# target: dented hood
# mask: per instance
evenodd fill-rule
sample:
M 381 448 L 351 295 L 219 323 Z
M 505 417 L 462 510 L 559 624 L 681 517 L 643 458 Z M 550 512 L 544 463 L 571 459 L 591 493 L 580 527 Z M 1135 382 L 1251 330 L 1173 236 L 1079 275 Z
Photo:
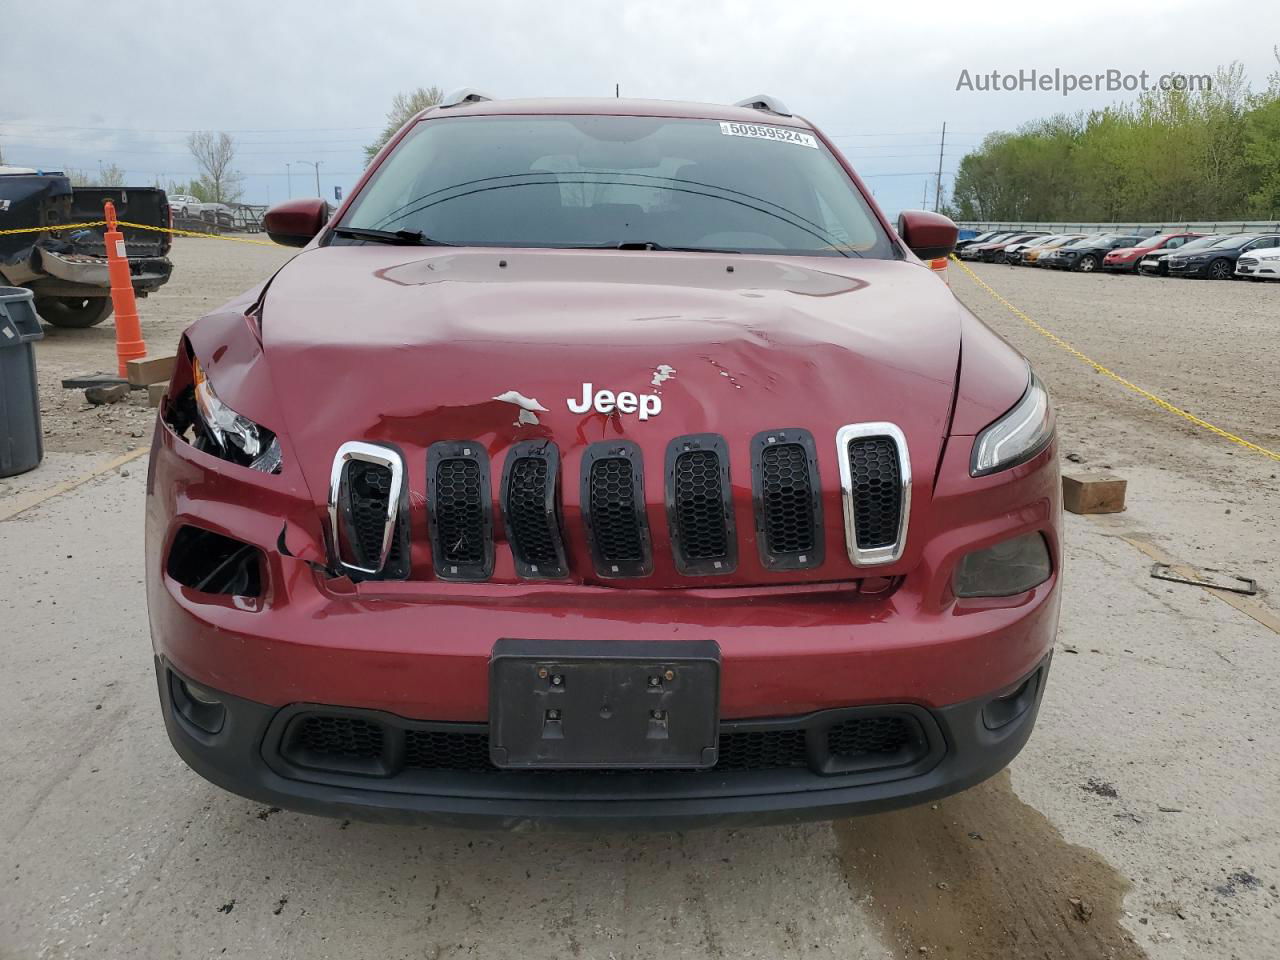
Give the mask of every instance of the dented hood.
M 418 453 L 437 440 L 473 439 L 486 445 L 496 459 L 515 440 L 554 439 L 565 455 L 593 441 L 622 438 L 640 443 L 647 462 L 660 463 L 668 441 L 683 434 L 713 432 L 743 451 L 760 430 L 807 427 L 824 447 L 847 422 L 889 420 L 903 427 L 919 479 L 931 479 L 952 404 L 960 338 L 960 308 L 948 288 L 920 264 L 874 260 L 602 251 L 450 250 L 369 245 L 323 247 L 302 253 L 278 274 L 265 295 L 262 314 L 263 345 L 291 441 L 316 496 L 322 496 L 336 446 L 349 439 L 393 442 L 410 456 L 411 483 L 426 467 Z M 608 410 L 608 401 L 578 413 L 587 390 L 636 395 L 635 412 Z

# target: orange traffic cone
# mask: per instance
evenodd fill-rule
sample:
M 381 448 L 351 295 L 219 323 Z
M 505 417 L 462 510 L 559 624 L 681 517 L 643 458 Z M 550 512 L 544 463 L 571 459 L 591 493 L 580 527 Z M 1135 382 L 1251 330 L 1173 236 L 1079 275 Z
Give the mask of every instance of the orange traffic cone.
M 104 209 L 107 226 L 104 237 L 109 269 L 110 291 L 115 314 L 116 344 L 119 377 L 126 377 L 128 360 L 145 357 L 147 353 L 141 330 L 123 235 L 118 229 L 114 204 L 109 200 L 104 202 Z

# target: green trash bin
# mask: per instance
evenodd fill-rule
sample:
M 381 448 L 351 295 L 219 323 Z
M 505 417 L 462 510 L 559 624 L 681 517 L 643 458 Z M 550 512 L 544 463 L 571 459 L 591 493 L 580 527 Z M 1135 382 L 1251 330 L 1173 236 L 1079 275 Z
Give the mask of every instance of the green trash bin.
M 0 286 L 0 477 L 8 477 L 31 470 L 40 464 L 43 454 L 42 432 L 33 342 L 44 337 L 33 304 L 33 292 L 23 288 Z

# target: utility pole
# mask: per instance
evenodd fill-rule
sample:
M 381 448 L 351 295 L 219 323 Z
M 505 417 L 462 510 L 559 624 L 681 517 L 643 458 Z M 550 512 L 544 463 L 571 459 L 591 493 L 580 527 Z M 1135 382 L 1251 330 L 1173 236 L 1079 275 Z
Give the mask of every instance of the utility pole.
M 620 84 L 615 82 L 615 98 L 620 98 Z
M 304 164 L 313 165 L 315 172 L 316 196 L 318 197 L 322 195 L 320 190 L 319 167 L 323 161 L 315 161 L 299 160 L 298 162 Z
M 287 178 L 287 198 L 292 199 L 291 170 L 291 163 L 285 161 Z
M 924 183 L 922 200 L 921 209 L 927 209 L 928 179 Z
M 946 121 L 942 125 L 942 129 L 936 182 L 934 212 L 939 212 L 942 189 L 942 181 L 943 159 L 945 147 Z

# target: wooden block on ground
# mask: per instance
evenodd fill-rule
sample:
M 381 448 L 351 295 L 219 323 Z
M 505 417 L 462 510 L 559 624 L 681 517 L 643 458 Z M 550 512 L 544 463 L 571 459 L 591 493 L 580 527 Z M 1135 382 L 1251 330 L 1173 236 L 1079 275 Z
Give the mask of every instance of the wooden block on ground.
M 1094 473 L 1090 474 L 1063 474 L 1062 481 L 1065 509 L 1075 514 L 1094 514 L 1122 512 L 1125 508 L 1126 480 L 1109 474 Z
M 176 356 L 149 356 L 142 358 L 128 361 L 126 367 L 127 376 L 129 383 L 138 386 L 146 386 L 168 380 L 171 376 L 176 362 Z
M 166 394 L 168 387 L 168 381 L 164 382 L 149 384 L 147 388 L 148 402 L 148 407 L 158 407 Z
M 128 397 L 130 390 L 128 384 L 119 383 L 110 385 L 92 386 L 84 390 L 86 400 L 93 405 L 102 405 L 120 402 Z

